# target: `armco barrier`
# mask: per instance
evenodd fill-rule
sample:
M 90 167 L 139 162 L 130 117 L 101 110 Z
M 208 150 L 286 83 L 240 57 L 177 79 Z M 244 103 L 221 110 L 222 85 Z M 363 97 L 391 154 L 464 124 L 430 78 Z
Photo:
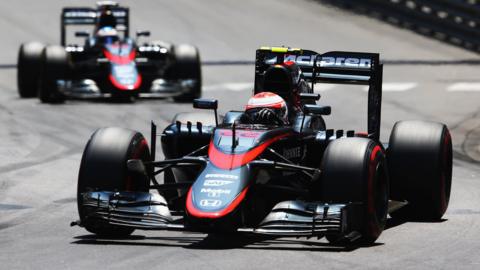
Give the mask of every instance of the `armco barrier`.
M 477 52 L 480 52 L 480 0 L 318 0 L 322 2 L 339 7 L 355 10 L 416 31 Z

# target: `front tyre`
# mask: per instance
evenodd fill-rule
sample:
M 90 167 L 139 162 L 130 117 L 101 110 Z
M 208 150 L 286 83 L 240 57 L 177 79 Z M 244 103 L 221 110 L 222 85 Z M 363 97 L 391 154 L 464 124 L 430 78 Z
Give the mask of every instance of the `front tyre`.
M 119 237 L 131 235 L 134 229 L 106 224 L 98 220 L 93 219 L 89 219 L 87 210 L 82 206 L 83 200 L 82 193 L 90 191 L 135 191 L 148 192 L 149 188 L 149 183 L 146 179 L 140 178 L 128 172 L 127 167 L 127 161 L 130 159 L 140 159 L 146 161 L 150 161 L 150 152 L 146 141 L 141 133 L 126 129 L 109 127 L 97 130 L 92 136 L 88 142 L 83 154 L 79 173 L 77 195 L 78 208 L 81 224 L 90 232 L 101 236 L 112 237 Z
M 321 165 L 322 176 L 321 181 L 321 188 L 322 200 L 328 203 L 341 203 L 356 202 L 362 204 L 362 225 L 359 229 L 362 236 L 360 242 L 366 244 L 373 244 L 382 232 L 386 224 L 388 208 L 388 190 L 389 182 L 385 157 L 382 147 L 374 141 L 364 138 L 343 138 L 334 141 L 329 144 L 324 154 Z M 331 242 L 335 242 L 340 238 L 328 235 L 327 239 Z
M 42 52 L 39 79 L 38 97 L 42 103 L 60 103 L 65 100 L 65 96 L 58 91 L 57 80 L 66 78 L 69 71 L 69 56 L 64 47 L 56 45 L 51 45 L 44 48 Z

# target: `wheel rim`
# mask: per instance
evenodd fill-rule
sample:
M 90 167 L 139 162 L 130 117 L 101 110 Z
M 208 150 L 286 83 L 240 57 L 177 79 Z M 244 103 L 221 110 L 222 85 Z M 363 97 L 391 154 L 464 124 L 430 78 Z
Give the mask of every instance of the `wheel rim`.
M 377 165 L 375 177 L 374 199 L 375 211 L 376 216 L 380 224 L 384 224 L 388 206 L 388 196 L 386 180 L 386 175 L 384 165 L 379 163 Z
M 369 240 L 375 240 L 380 235 L 384 228 L 386 223 L 386 218 L 388 210 L 388 192 L 387 177 L 382 157 L 377 153 L 382 153 L 381 147 L 377 146 L 372 151 L 370 161 L 368 190 L 366 199 L 367 205 L 367 217 L 368 222 L 367 233 L 368 234 L 367 238 L 373 238 Z
M 443 215 L 447 208 L 448 207 L 451 189 L 452 167 L 452 145 L 450 133 L 446 130 L 444 137 L 443 144 L 441 164 L 440 186 L 441 202 L 440 209 L 440 213 Z

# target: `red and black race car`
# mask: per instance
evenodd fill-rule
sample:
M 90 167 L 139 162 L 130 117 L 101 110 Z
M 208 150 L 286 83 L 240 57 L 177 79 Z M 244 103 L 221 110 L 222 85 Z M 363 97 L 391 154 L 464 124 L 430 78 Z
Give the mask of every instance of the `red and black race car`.
M 119 6 L 116 2 L 105 1 L 97 3 L 98 8 L 89 8 L 73 7 L 63 8 L 61 19 L 61 45 L 44 45 L 38 42 L 25 43 L 21 45 L 18 56 L 18 73 L 17 80 L 20 97 L 33 97 L 38 96 L 42 102 L 50 103 L 61 102 L 68 98 L 90 98 L 113 97 L 130 99 L 134 97 L 172 97 L 178 101 L 190 101 L 201 96 L 201 67 L 198 49 L 190 45 L 173 45 L 163 41 L 139 42 L 140 37 L 150 35 L 150 31 L 137 31 L 135 40 L 129 37 L 129 8 Z M 93 32 L 85 31 L 76 31 L 74 36 L 86 39 L 83 44 L 67 44 L 67 26 L 94 25 Z
M 195 122 L 194 114 L 179 116 L 161 133 L 161 142 L 165 160 L 155 161 L 157 130 L 153 122 L 149 149 L 146 139 L 138 132 L 121 128 L 101 128 L 93 134 L 84 151 L 79 173 L 77 198 L 80 220 L 71 224 L 82 226 L 90 232 L 105 236 L 126 236 L 136 229 L 155 230 L 179 230 L 205 232 L 236 232 L 285 236 L 325 237 L 332 243 L 374 243 L 385 227 L 388 213 L 394 218 L 430 220 L 439 220 L 445 212 L 449 202 L 452 174 L 452 141 L 447 127 L 442 123 L 419 121 L 400 121 L 395 124 L 388 144 L 379 142 L 383 67 L 377 53 L 329 52 L 321 54 L 312 51 L 279 47 L 264 47 L 256 51 L 255 96 L 248 104 L 246 111 L 231 111 L 211 122 Z M 368 85 L 368 133 L 327 129 L 323 117 L 330 114 L 332 108 L 314 104 L 321 96 L 312 92 L 314 83 L 344 83 Z M 217 101 L 209 99 L 196 99 L 193 107 L 214 110 L 216 117 Z M 271 113 L 274 108 L 281 112 L 289 111 L 287 118 Z M 157 178 L 162 172 L 164 181 L 162 185 Z

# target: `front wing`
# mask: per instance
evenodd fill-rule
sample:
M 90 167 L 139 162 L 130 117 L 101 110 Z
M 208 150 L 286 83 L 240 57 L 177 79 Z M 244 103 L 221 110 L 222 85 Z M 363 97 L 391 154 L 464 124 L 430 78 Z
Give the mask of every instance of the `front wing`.
M 82 80 L 57 80 L 58 91 L 67 97 L 77 99 L 87 99 L 110 98 L 113 92 L 116 92 L 124 94 L 128 94 L 128 92 L 141 98 L 163 98 L 179 96 L 191 92 L 199 81 L 189 79 L 174 81 L 169 81 L 162 79 L 153 80 L 151 86 L 146 89 L 132 90 L 119 90 L 113 89 L 113 91 L 105 91 L 101 89 L 94 80 L 88 79 L 84 79 Z
M 316 202 L 292 201 L 285 201 L 277 204 L 262 222 L 255 228 L 240 228 L 236 231 L 258 234 L 281 236 L 304 237 L 322 237 L 329 234 L 343 237 L 352 241 L 360 237 L 359 233 L 362 219 L 362 205 L 357 203 L 331 204 Z M 85 221 L 72 223 L 72 225 L 78 225 L 82 226 L 82 222 L 97 222 L 126 227 L 145 230 L 173 230 L 198 231 L 194 228 L 185 224 L 183 215 L 173 216 L 169 209 L 166 201 L 161 195 L 145 192 L 124 192 L 94 191 L 82 194 L 83 208 L 86 213 Z

